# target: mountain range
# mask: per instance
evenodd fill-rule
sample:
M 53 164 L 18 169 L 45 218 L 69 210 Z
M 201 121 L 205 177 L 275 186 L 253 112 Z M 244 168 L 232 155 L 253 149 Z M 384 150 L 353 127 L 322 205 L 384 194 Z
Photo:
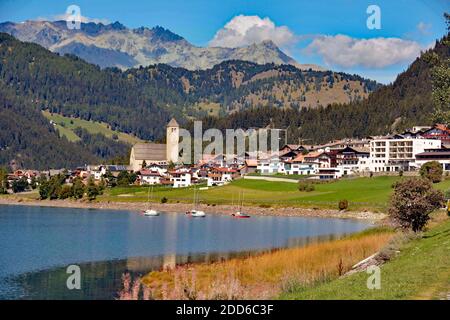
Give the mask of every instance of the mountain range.
M 41 112 L 45 110 L 50 113 L 105 124 L 113 130 L 123 132 L 144 140 L 163 141 L 166 124 L 173 115 L 182 126 L 189 129 L 193 119 L 203 119 L 204 128 L 240 128 L 273 126 L 288 129 L 290 142 L 295 143 L 300 138 L 315 143 L 343 137 L 360 137 L 398 131 L 416 124 L 428 125 L 433 108 L 431 76 L 439 61 L 447 61 L 450 56 L 450 43 L 448 35 L 414 61 L 406 71 L 399 75 L 393 85 L 383 86 L 358 76 L 327 71 L 300 70 L 292 65 L 260 64 L 236 60 L 225 61 L 207 70 L 189 70 L 164 64 L 121 70 L 117 68 L 102 69 L 74 55 L 62 55 L 52 52 L 37 44 L 20 41 L 5 33 L 0 34 L 0 166 L 15 162 L 19 167 L 40 169 L 75 166 L 108 161 L 113 157 L 127 157 L 129 146 L 121 146 L 114 139 L 77 130 L 80 134 L 77 144 L 60 136 L 55 128 Z
M 162 63 L 175 67 L 180 67 L 190 70 L 207 69 L 226 60 L 239 60 L 248 61 L 260 64 L 273 63 L 278 65 L 283 64 L 290 64 L 302 69 L 323 70 L 315 65 L 302 65 L 281 51 L 273 42 L 269 40 L 243 47 L 235 48 L 209 47 L 196 47 L 182 37 L 162 27 L 158 26 L 151 28 L 142 27 L 134 29 L 130 29 L 118 22 L 105 25 L 101 23 L 81 23 L 80 29 L 68 29 L 66 21 L 33 21 L 29 20 L 22 23 L 5 22 L 0 24 L 0 31 L 10 34 L 23 41 L 36 43 L 54 52 L 65 54 L 73 54 L 91 63 L 104 67 L 116 67 L 123 69 Z

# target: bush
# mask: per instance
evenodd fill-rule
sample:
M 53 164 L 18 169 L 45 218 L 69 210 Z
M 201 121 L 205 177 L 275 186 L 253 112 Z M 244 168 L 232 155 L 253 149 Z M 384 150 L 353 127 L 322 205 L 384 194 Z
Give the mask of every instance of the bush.
M 7 174 L 8 176 L 8 171 L 5 169 L 0 167 L 0 194 L 5 194 L 7 193 L 8 185 L 8 179 Z
M 96 198 L 100 193 L 99 188 L 95 183 L 94 179 L 91 177 L 90 179 L 89 177 L 88 183 L 86 188 L 86 192 L 89 200 L 91 201 L 96 199 Z
M 59 196 L 60 199 L 65 199 L 69 198 L 73 196 L 73 190 L 71 186 L 67 185 L 63 185 L 60 191 Z
M 343 199 L 345 200 L 340 200 L 338 204 L 339 211 L 340 210 L 344 210 L 348 209 L 349 204 L 348 201 L 348 200 Z
M 301 191 L 310 192 L 315 190 L 315 185 L 314 187 L 313 183 L 308 182 L 304 182 L 300 181 L 298 185 L 298 190 Z
M 74 179 L 72 187 L 72 196 L 76 199 L 81 199 L 83 196 L 85 192 L 85 187 L 81 179 L 81 178 L 78 177 Z
M 422 178 L 425 178 L 430 180 L 431 182 L 436 183 L 441 181 L 442 179 L 443 171 L 442 166 L 439 162 L 435 161 L 432 161 L 424 163 L 420 169 L 420 174 Z
M 167 203 L 168 201 L 169 200 L 165 197 L 164 197 L 162 198 L 161 199 L 161 203 Z
M 18 193 L 23 192 L 28 188 L 28 182 L 26 178 L 22 178 L 18 180 L 15 180 L 12 184 L 12 189 L 14 193 Z
M 400 227 L 404 229 L 410 229 L 416 232 L 422 231 L 425 226 L 430 219 L 429 214 L 436 209 L 442 207 L 444 200 L 444 195 L 441 191 L 434 189 L 430 180 L 421 178 L 411 178 L 397 182 L 394 188 L 394 192 L 390 200 L 389 214 L 392 220 Z

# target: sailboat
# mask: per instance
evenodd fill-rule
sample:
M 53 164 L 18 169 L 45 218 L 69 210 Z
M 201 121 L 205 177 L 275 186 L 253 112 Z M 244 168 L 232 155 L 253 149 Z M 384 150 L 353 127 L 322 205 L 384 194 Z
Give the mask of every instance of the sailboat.
M 159 212 L 156 210 L 151 208 L 150 195 L 150 186 L 148 189 L 148 209 L 143 212 L 144 215 L 147 216 L 159 216 Z M 153 184 L 151 187 L 151 198 L 153 198 Z
M 233 217 L 238 218 L 250 218 L 251 216 L 242 212 L 242 208 L 244 200 L 244 195 L 242 191 L 242 198 L 240 193 L 239 198 L 239 210 L 235 213 L 232 214 Z
M 204 211 L 198 210 L 196 209 L 198 204 L 198 193 L 196 188 L 194 186 L 194 208 L 189 211 L 186 212 L 186 216 L 187 215 L 191 217 L 205 217 L 206 215 Z

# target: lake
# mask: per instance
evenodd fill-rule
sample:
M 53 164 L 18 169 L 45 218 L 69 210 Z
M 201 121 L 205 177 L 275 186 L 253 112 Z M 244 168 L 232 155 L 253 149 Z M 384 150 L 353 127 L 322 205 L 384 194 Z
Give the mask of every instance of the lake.
M 253 217 L 249 219 L 237 219 L 224 215 L 209 215 L 204 218 L 190 218 L 182 214 L 165 213 L 158 217 L 146 217 L 131 211 L 16 206 L 0 205 L 0 299 L 114 299 L 120 287 L 122 274 L 126 272 L 138 276 L 154 270 L 192 262 L 211 262 L 258 253 L 277 248 L 295 247 L 314 242 L 338 238 L 371 227 L 371 222 L 344 219 L 299 217 Z M 66 286 L 67 275 L 66 267 L 75 263 L 81 267 L 81 290 L 68 290 Z

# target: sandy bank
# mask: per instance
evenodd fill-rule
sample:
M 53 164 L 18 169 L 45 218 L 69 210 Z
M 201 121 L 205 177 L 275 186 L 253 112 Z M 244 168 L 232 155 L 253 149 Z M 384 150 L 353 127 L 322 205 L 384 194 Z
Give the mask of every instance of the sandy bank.
M 315 217 L 328 217 L 373 220 L 381 220 L 387 216 L 382 213 L 350 211 L 343 211 L 328 209 L 315 209 L 292 207 L 280 207 L 264 208 L 252 206 L 246 206 L 243 211 L 251 215 L 268 216 L 292 216 Z M 0 204 L 34 206 L 72 208 L 107 209 L 114 210 L 126 210 L 140 212 L 146 208 L 146 204 L 138 202 L 112 202 L 63 200 L 36 200 L 9 196 L 7 197 L 0 197 Z M 183 213 L 193 208 L 191 204 L 177 203 L 168 203 L 164 204 L 158 203 L 154 203 L 153 208 L 160 211 L 175 213 Z M 209 214 L 224 214 L 228 215 L 236 211 L 236 207 L 229 205 L 198 205 L 198 209 L 202 210 Z

